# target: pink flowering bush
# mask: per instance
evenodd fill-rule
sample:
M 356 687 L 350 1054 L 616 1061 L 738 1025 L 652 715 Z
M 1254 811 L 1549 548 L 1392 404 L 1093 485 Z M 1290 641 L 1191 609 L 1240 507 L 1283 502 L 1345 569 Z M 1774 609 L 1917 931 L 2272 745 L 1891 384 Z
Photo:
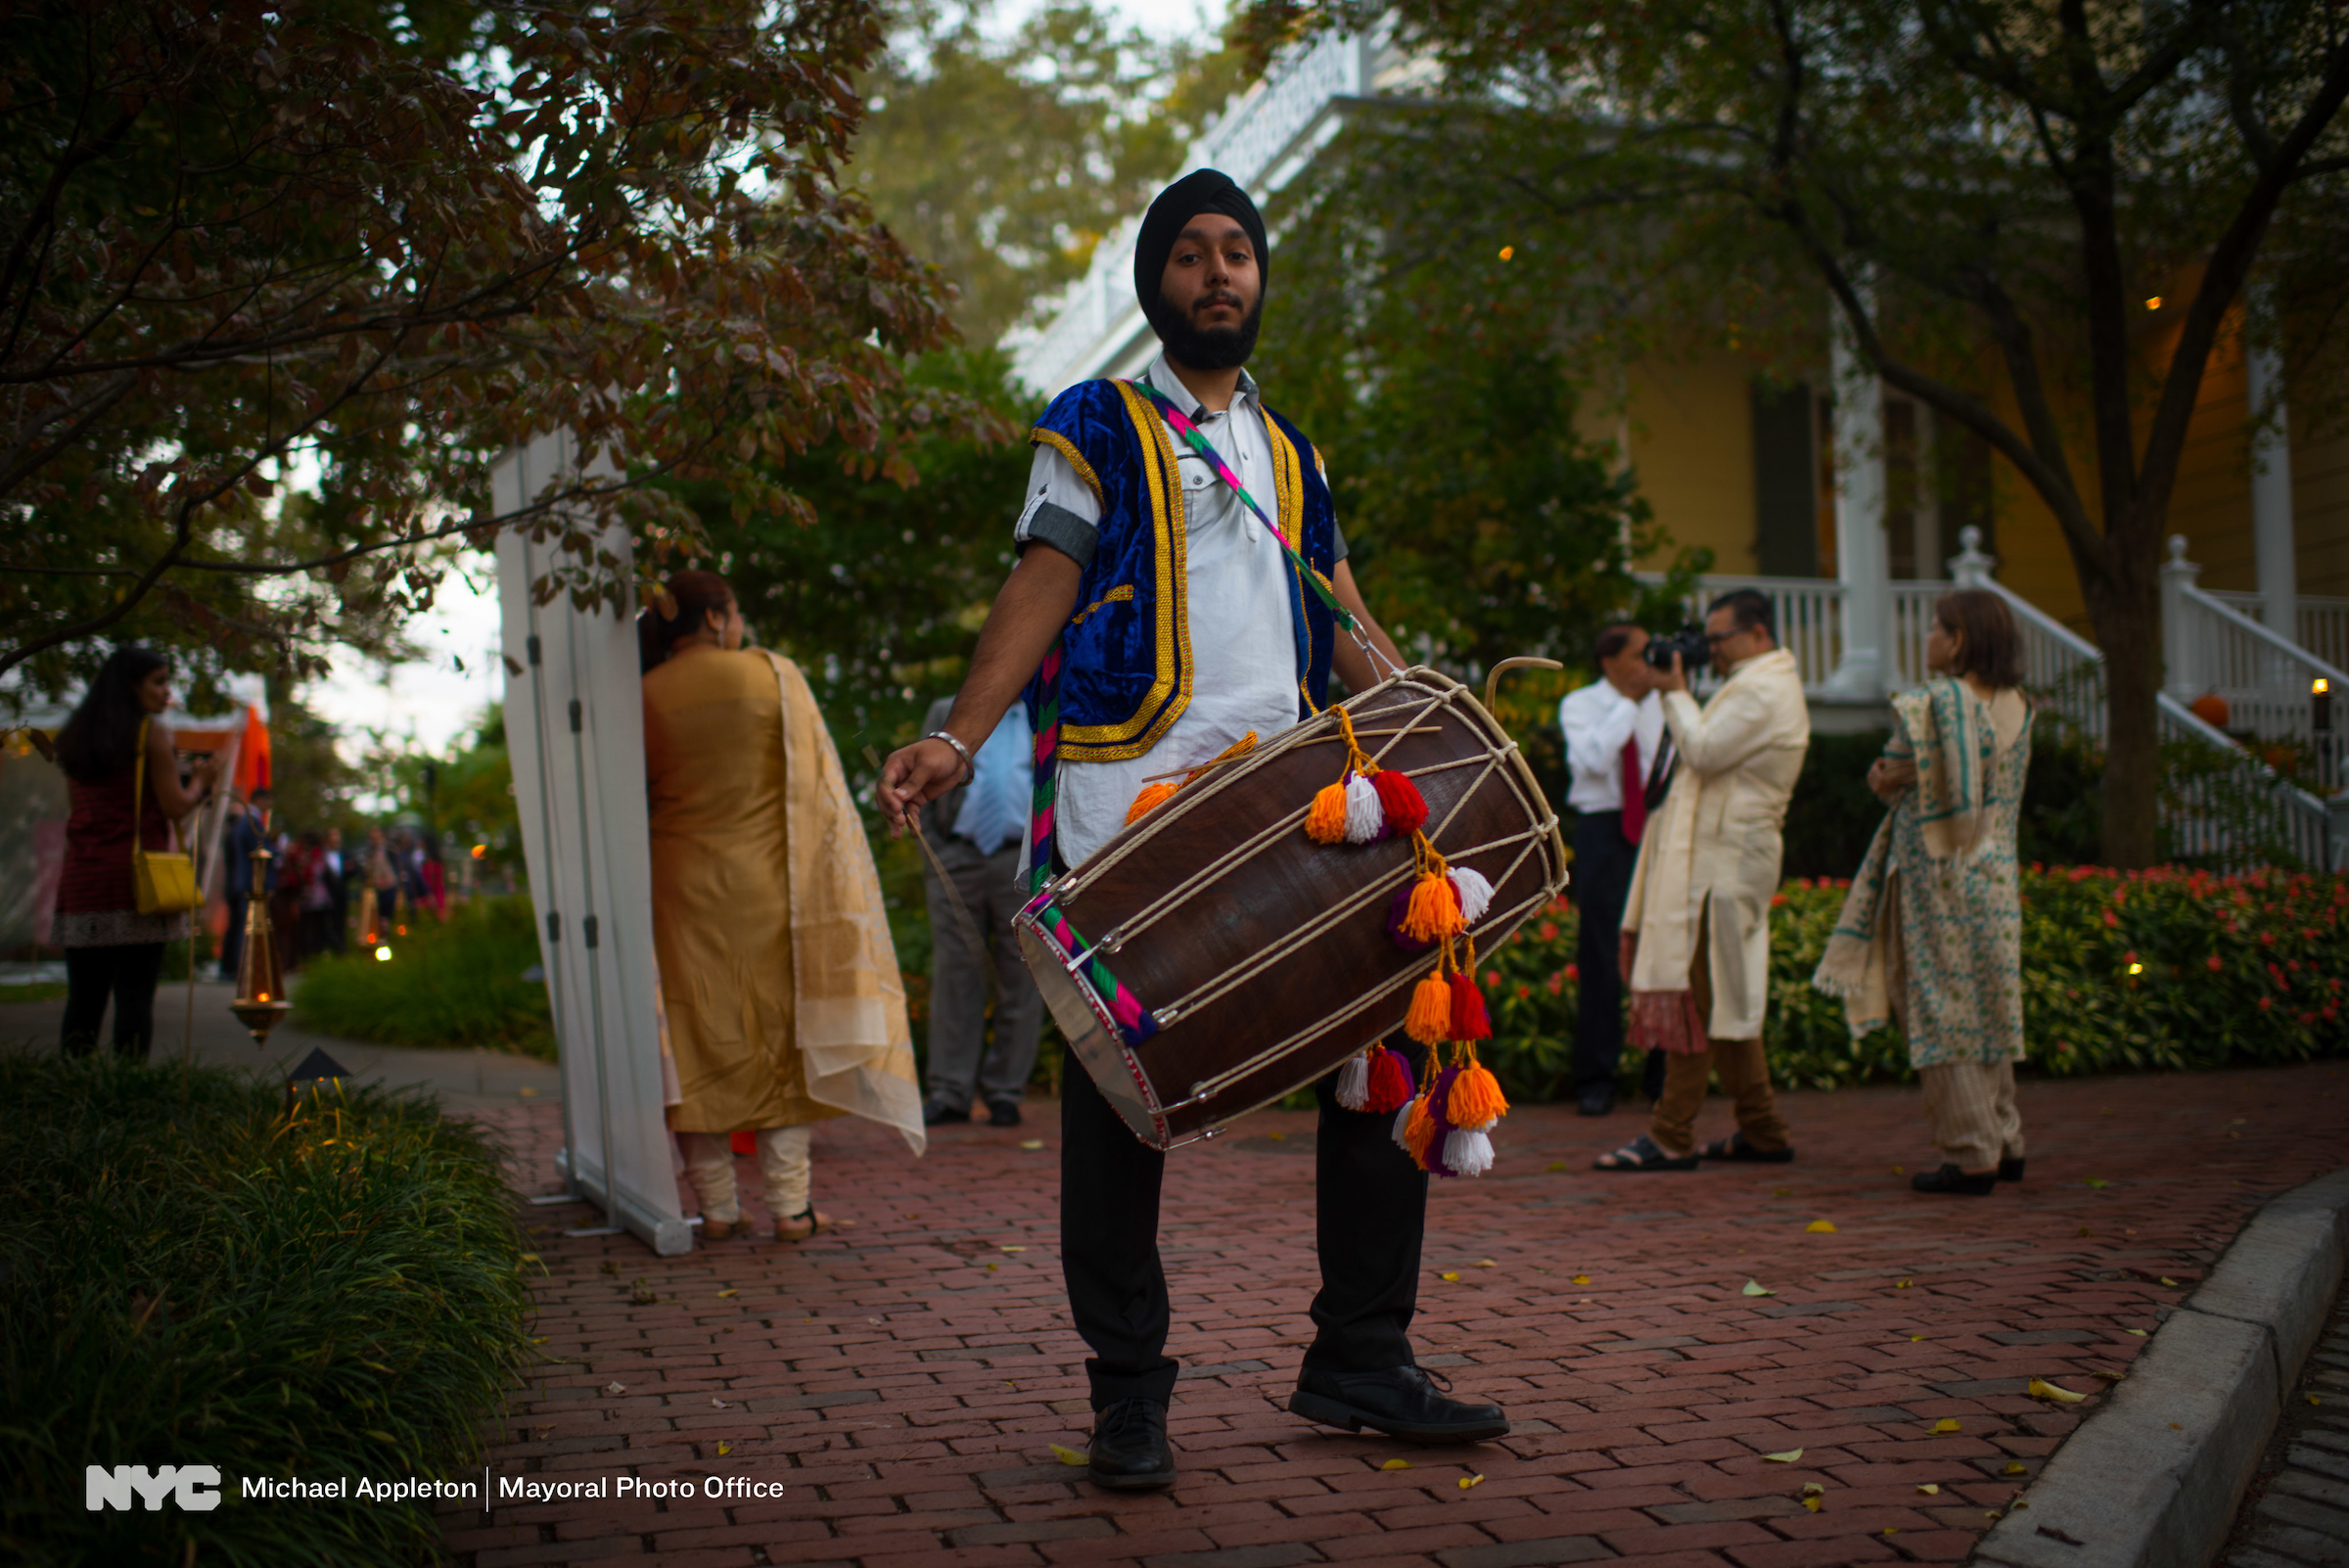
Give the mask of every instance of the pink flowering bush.
M 2125 873 L 2093 867 L 2033 867 L 2022 874 L 2026 1070 L 2054 1075 L 2281 1062 L 2349 1053 L 2349 875 L 2261 870 L 2233 875 L 2176 868 Z M 1849 1039 L 1841 1003 L 1815 991 L 1809 983 L 1842 904 L 1845 883 L 1792 880 L 1773 898 L 1771 994 L 1766 1034 L 1773 1075 L 1781 1083 L 1818 1087 L 1910 1079 L 1906 1042 L 1895 1028 L 1882 1029 L 1856 1044 Z M 1571 1092 L 1570 1059 L 1578 1001 L 1575 912 L 1561 900 L 1528 922 L 1510 942 L 1478 963 L 1496 1035 L 1485 1054 L 1512 1095 L 1536 1101 Z M 1626 1051 L 1625 1080 L 1635 1080 L 1638 1061 Z

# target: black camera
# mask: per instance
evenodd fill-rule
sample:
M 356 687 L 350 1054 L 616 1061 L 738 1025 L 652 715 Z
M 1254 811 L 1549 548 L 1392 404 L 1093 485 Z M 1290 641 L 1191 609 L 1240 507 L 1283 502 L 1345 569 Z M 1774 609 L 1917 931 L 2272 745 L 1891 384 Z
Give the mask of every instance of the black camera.
M 1643 656 L 1648 666 L 1669 671 L 1675 653 L 1681 656 L 1683 671 L 1691 673 L 1710 665 L 1711 648 L 1701 624 L 1691 623 L 1676 632 L 1652 636 L 1644 647 Z

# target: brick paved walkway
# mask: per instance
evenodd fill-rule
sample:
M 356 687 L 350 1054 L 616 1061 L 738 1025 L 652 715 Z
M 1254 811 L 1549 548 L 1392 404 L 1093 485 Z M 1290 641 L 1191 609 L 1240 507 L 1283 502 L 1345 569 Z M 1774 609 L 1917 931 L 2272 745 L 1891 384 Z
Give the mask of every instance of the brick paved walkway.
M 1172 1495 L 1115 1499 L 1089 1490 L 1050 1446 L 1082 1447 L 1090 1421 L 1058 1276 L 1051 1106 L 1020 1132 L 947 1129 L 919 1163 L 878 1130 L 834 1122 L 817 1134 L 818 1198 L 857 1227 L 797 1248 L 736 1242 L 663 1262 L 627 1238 L 563 1239 L 564 1210 L 528 1210 L 550 1276 L 539 1289 L 544 1372 L 516 1398 L 489 1455 L 497 1471 L 536 1479 L 738 1477 L 782 1488 L 771 1500 L 560 1502 L 446 1516 L 448 1548 L 470 1568 L 648 1556 L 672 1564 L 1029 1565 L 1138 1561 L 1146 1568 L 1273 1568 L 1299 1562 L 1483 1568 L 1612 1559 L 1663 1568 L 1815 1568 L 1857 1561 L 1956 1561 L 2080 1416 L 2022 1395 L 2033 1375 L 2088 1392 L 2129 1361 L 2262 1198 L 2349 1161 L 2349 1064 L 2023 1085 L 2031 1179 L 1991 1199 L 1922 1199 L 1895 1172 L 1927 1160 L 1915 1094 L 1892 1089 L 1784 1097 L 1803 1156 L 1797 1165 L 1622 1177 L 1589 1172 L 1589 1157 L 1637 1130 L 1634 1115 L 1588 1123 L 1564 1107 L 1524 1108 L 1504 1123 L 1495 1176 L 1437 1185 L 1416 1337 L 1422 1361 L 1506 1406 L 1518 1429 L 1504 1442 L 1447 1452 L 1315 1430 L 1285 1413 L 1313 1289 L 1311 1113 L 1266 1113 L 1170 1162 L 1163 1241 L 1175 1290 L 1173 1352 L 1187 1363 L 1172 1424 L 1183 1477 Z M 528 1190 L 543 1190 L 558 1124 L 547 1106 L 501 1112 Z M 1718 1097 L 1702 1128 L 1727 1130 Z

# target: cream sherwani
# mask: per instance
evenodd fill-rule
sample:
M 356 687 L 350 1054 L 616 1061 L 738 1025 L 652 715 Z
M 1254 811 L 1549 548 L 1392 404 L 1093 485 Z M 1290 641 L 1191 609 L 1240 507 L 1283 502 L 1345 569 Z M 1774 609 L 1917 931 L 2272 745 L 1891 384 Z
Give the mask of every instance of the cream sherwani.
M 1664 715 L 1681 761 L 1658 818 L 1647 824 L 1622 925 L 1639 938 L 1632 973 L 1635 1041 L 1688 1053 L 1702 1052 L 1711 1039 L 1755 1039 L 1762 1034 L 1769 990 L 1769 912 L 1780 876 L 1783 817 L 1809 743 L 1808 714 L 1795 658 L 1782 648 L 1742 662 L 1701 709 L 1684 691 L 1664 695 Z M 1708 931 L 1709 1018 L 1694 1018 L 1690 967 L 1698 948 L 1700 926 Z

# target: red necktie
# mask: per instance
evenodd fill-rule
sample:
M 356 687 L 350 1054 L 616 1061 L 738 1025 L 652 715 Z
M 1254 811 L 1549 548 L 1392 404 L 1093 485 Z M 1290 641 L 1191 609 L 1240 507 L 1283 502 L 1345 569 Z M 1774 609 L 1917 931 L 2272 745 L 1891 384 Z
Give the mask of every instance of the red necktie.
M 1622 832 L 1628 843 L 1635 846 L 1640 843 L 1647 814 L 1644 799 L 1644 782 L 1635 736 L 1626 742 L 1622 755 L 1623 800 L 1621 822 Z

